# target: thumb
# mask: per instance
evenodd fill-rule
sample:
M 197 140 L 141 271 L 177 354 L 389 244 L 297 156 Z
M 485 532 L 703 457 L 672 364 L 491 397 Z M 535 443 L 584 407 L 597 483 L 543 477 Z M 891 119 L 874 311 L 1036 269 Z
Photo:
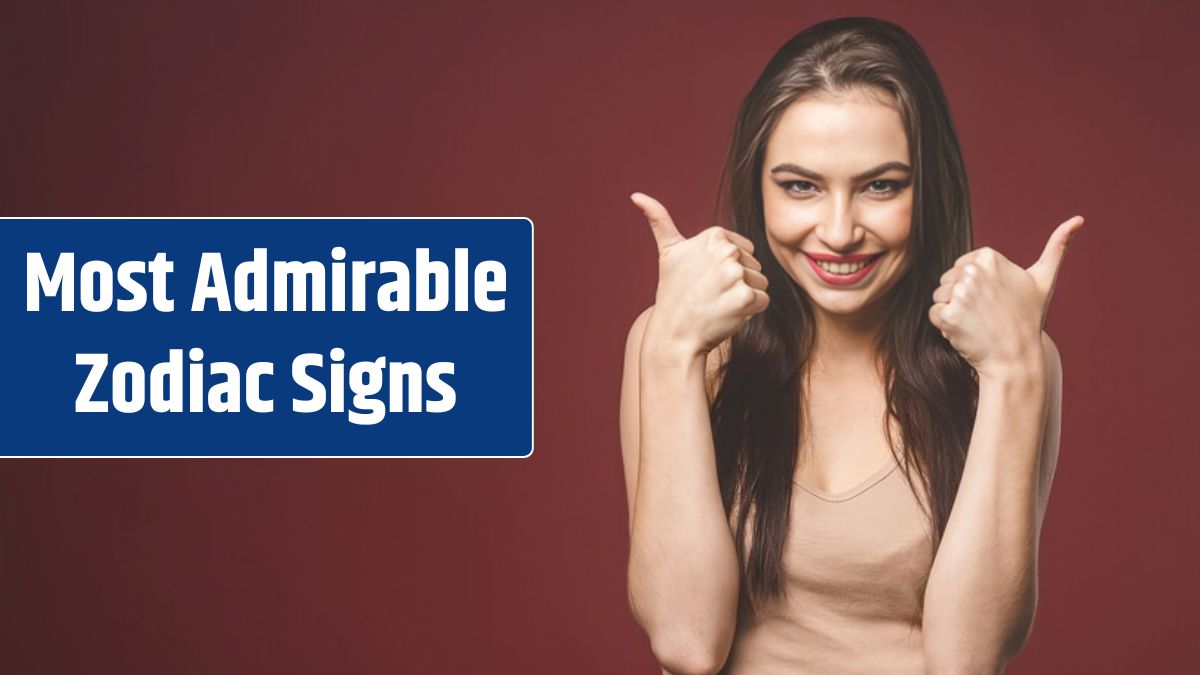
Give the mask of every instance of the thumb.
M 1039 259 L 1027 270 L 1035 279 L 1045 296 L 1047 305 L 1053 292 L 1057 275 L 1070 242 L 1084 223 L 1083 216 L 1074 216 L 1058 226 L 1051 235 Z
M 649 224 L 658 247 L 660 251 L 685 239 L 680 233 L 670 217 L 665 207 L 658 201 L 644 194 L 635 192 L 631 196 L 631 201 L 641 209 Z

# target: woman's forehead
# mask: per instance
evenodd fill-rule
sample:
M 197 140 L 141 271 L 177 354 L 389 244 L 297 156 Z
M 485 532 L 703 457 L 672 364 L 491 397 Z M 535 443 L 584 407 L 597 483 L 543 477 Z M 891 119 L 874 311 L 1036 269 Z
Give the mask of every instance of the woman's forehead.
M 826 175 L 852 175 L 864 169 L 890 161 L 909 162 L 908 141 L 903 121 L 897 109 L 880 96 L 856 90 L 849 92 L 806 96 L 790 104 L 780 117 L 767 143 L 767 169 L 780 161 L 801 165 Z

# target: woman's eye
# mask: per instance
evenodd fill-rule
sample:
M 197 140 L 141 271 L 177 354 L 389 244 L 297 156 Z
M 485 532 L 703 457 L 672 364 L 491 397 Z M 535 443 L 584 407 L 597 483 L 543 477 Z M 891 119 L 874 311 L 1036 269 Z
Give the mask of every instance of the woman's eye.
M 902 186 L 897 181 L 883 180 L 876 180 L 868 184 L 868 191 L 876 195 L 885 196 L 889 196 L 894 193 L 899 191 Z
M 816 186 L 806 181 L 788 181 L 782 184 L 785 190 L 794 194 L 810 194 Z

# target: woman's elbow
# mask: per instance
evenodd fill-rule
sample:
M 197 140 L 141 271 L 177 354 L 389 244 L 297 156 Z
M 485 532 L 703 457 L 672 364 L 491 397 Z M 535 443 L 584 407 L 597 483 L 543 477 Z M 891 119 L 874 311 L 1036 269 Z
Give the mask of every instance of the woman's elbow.
M 931 653 L 927 648 L 925 658 L 925 675 L 998 675 L 1004 671 L 1006 660 L 996 655 L 954 653 L 956 654 L 941 654 Z
M 728 656 L 730 644 L 729 639 L 702 639 L 695 636 L 677 633 L 669 635 L 656 636 L 651 639 L 651 648 L 657 660 L 667 672 L 673 675 L 713 675 L 721 670 Z

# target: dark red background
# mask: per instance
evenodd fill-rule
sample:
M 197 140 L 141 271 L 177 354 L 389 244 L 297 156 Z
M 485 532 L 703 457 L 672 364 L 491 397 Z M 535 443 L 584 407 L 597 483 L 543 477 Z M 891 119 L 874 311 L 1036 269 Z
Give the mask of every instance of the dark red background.
M 634 316 L 652 301 L 656 270 L 652 238 L 626 195 L 640 189 L 662 198 L 686 232 L 710 225 L 719 168 L 738 103 L 774 49 L 814 21 L 851 13 L 898 20 L 923 43 L 947 90 L 964 147 L 977 213 L 977 239 L 1027 266 L 1056 225 L 1077 212 L 1088 218 L 1062 269 L 1049 324 L 1065 360 L 1065 405 L 1061 460 L 1042 541 L 1040 605 L 1033 638 L 1008 673 L 1200 673 L 1194 633 L 1200 594 L 1196 440 L 1198 319 L 1194 271 L 1198 82 L 1195 4 L 1008 3 L 610 3 L 506 2 L 407 7 L 385 2 L 156 2 L 136 3 L 32 2 L 6 8 L 0 24 L 0 207 L 5 215 L 516 215 L 536 222 L 536 452 L 530 460 L 238 461 L 0 461 L 0 670 L 17 673 L 360 672 L 657 673 L 647 642 L 627 610 L 624 574 L 628 543 L 617 425 L 619 373 L 625 334 Z

